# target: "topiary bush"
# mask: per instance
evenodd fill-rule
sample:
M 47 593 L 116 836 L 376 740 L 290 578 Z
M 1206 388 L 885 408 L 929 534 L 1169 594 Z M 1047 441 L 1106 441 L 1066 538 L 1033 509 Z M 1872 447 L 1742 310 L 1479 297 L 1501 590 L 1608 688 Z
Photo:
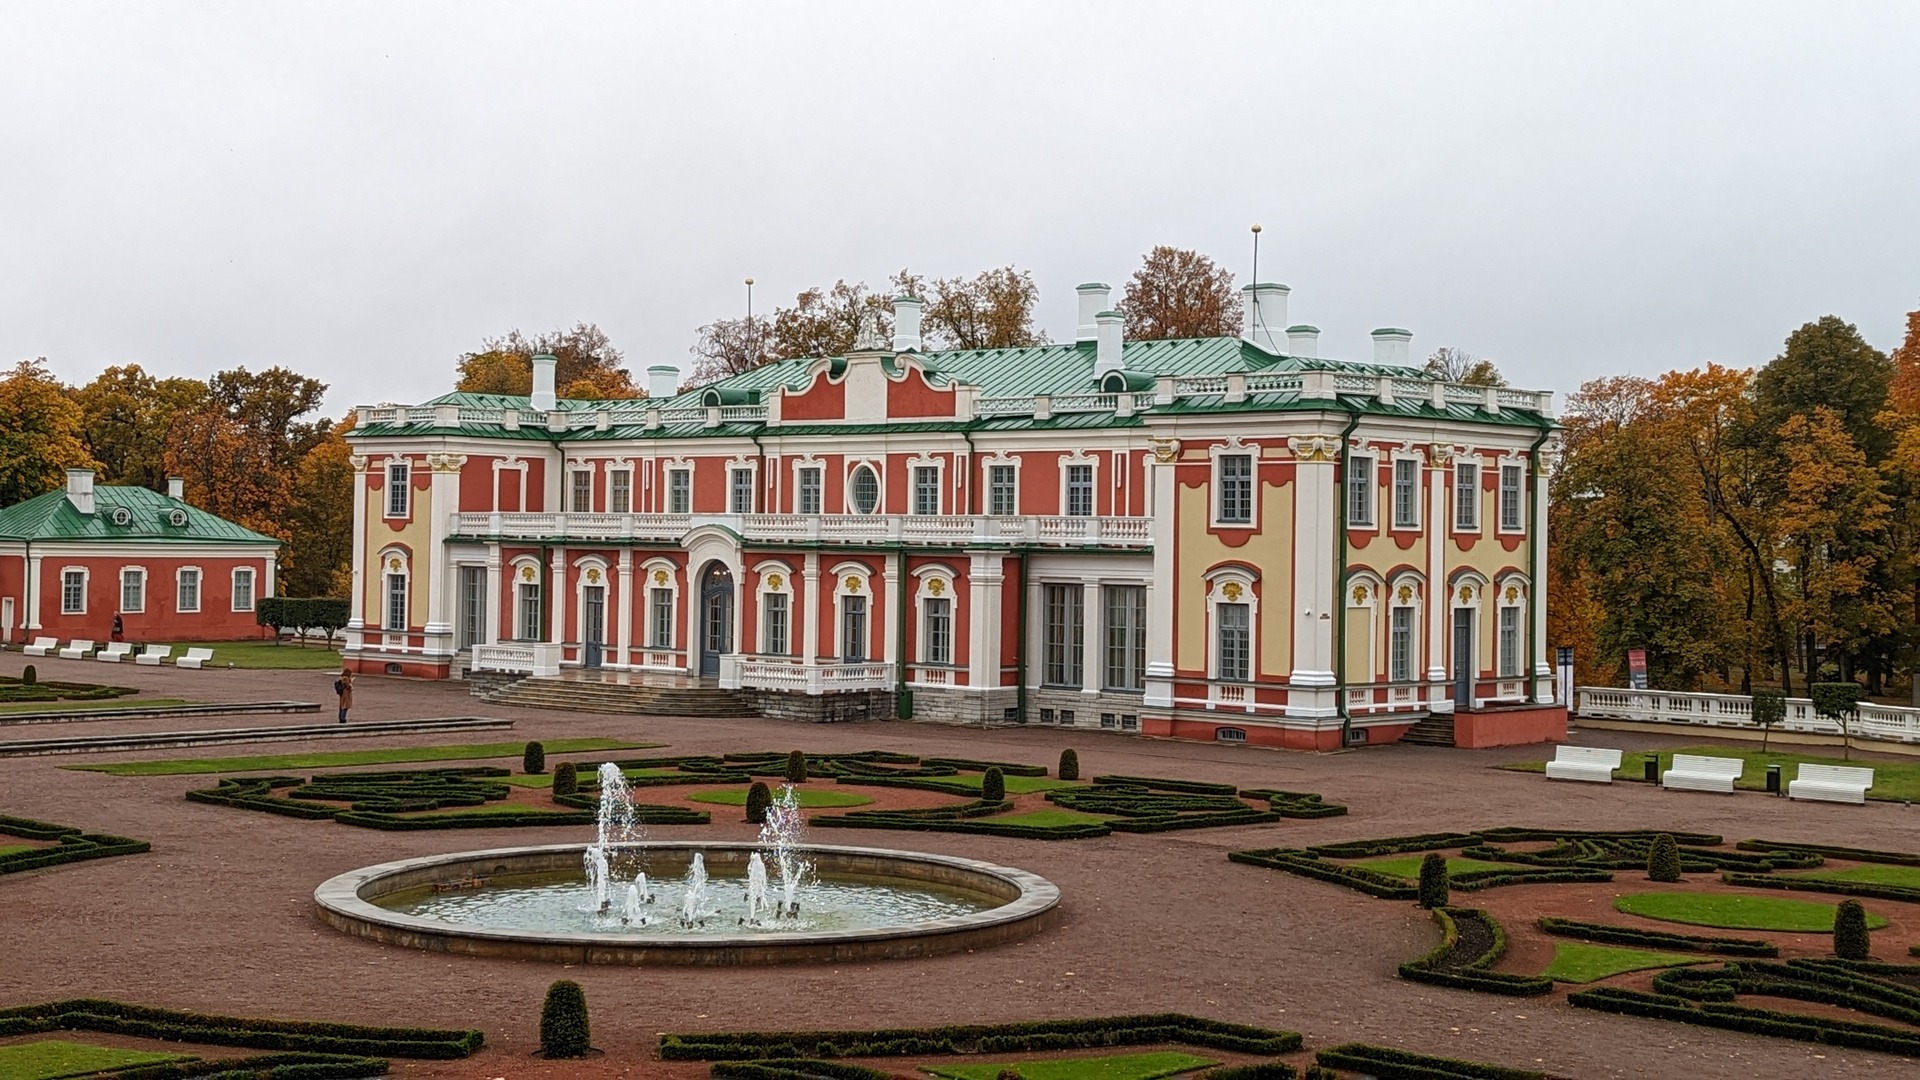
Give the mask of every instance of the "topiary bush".
M 771 794 L 767 783 L 756 781 L 749 787 L 745 807 L 746 821 L 751 824 L 764 824 L 771 804 Z
M 1070 748 L 1061 752 L 1057 772 L 1059 780 L 1074 781 L 1079 780 L 1079 764 L 1076 752 Z
M 1834 954 L 1842 959 L 1855 960 L 1866 960 L 1870 955 L 1870 939 L 1864 907 L 1857 900 L 1849 899 L 1838 904 L 1834 924 Z
M 981 790 L 981 797 L 983 801 L 997 803 L 1005 800 L 1005 786 L 1004 777 L 1000 769 L 995 766 L 986 770 L 982 777 Z
M 538 741 L 530 741 L 526 744 L 523 754 L 523 772 L 528 775 L 540 775 L 546 771 L 544 745 Z
M 1681 863 L 1677 843 L 1671 834 L 1661 833 L 1655 836 L 1648 849 L 1647 864 L 1648 877 L 1651 881 L 1672 883 L 1681 881 Z
M 540 1025 L 541 1052 L 548 1058 L 578 1058 L 586 1056 L 590 1049 L 589 1017 L 584 991 L 578 983 L 571 980 L 558 980 L 550 986 L 542 1010 Z
M 1761 727 L 1763 732 L 1763 753 L 1767 749 L 1771 726 L 1785 722 L 1787 695 L 1779 689 L 1764 687 L 1756 687 L 1751 694 L 1751 716 L 1755 724 Z
M 1430 909 L 1445 907 L 1449 902 L 1449 879 L 1446 857 L 1437 853 L 1429 853 L 1422 860 L 1419 879 L 1419 906 Z
M 1025 1080 L 1022 1076 L 1016 1069 L 1010 1068 L 1004 1068 L 998 1072 L 996 1080 Z
M 22 684 L 30 686 L 37 684 L 37 670 L 34 664 L 29 664 L 24 667 L 21 677 Z
M 803 751 L 793 750 L 788 756 L 784 777 L 789 783 L 804 783 L 808 777 L 808 772 L 806 756 Z
M 578 791 L 577 766 L 571 762 L 564 762 L 555 768 L 553 776 L 552 793 L 555 797 L 575 795 Z

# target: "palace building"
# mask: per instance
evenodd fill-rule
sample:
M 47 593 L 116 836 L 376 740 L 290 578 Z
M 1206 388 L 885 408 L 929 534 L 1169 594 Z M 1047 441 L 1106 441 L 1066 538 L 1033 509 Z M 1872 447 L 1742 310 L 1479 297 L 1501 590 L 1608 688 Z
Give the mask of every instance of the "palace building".
M 1285 285 L 1248 285 L 1240 337 L 1126 342 L 1106 285 L 1082 285 L 1073 343 L 993 350 L 924 351 L 918 299 L 897 298 L 890 342 L 868 328 L 847 356 L 782 361 L 683 392 L 675 367 L 650 367 L 651 398 L 631 401 L 556 400 L 552 357 L 537 357 L 531 397 L 454 393 L 420 405 L 363 407 L 351 436 L 357 487 L 349 663 L 362 671 L 443 678 L 481 670 L 519 677 L 714 686 L 770 714 L 814 719 L 877 714 L 964 723 L 1032 723 L 1301 748 L 1394 740 L 1417 723 L 1450 723 L 1460 746 L 1565 738 L 1545 636 L 1546 482 L 1556 440 L 1550 393 L 1435 382 L 1410 363 L 1410 333 L 1376 329 L 1370 363 L 1319 358 L 1315 327 L 1288 324 Z

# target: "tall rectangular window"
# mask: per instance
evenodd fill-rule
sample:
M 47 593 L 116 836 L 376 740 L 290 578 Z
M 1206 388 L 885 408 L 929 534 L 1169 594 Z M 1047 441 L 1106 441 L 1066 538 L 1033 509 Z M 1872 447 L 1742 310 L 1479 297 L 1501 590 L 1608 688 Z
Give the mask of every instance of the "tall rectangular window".
M 1521 608 L 1513 606 L 1499 608 L 1498 631 L 1498 656 L 1500 676 L 1510 678 L 1520 675 L 1520 654 L 1519 631 Z
M 1389 679 L 1393 682 L 1408 682 L 1413 680 L 1413 607 L 1391 607 L 1390 612 L 1389 637 Z
M 387 472 L 387 494 L 386 517 L 407 517 L 409 509 L 409 465 L 402 463 L 390 463 Z
M 86 573 L 82 570 L 64 570 L 62 576 L 62 614 L 84 614 L 86 610 Z
M 537 583 L 523 582 L 517 585 L 516 599 L 517 615 L 516 636 L 521 640 L 536 641 L 541 639 L 542 617 L 541 588 Z
M 485 566 L 461 566 L 458 571 L 457 649 L 466 650 L 481 642 L 485 607 Z
M 1066 471 L 1067 496 L 1066 516 L 1094 516 L 1093 466 L 1089 465 L 1068 465 Z
M 668 470 L 668 514 L 691 514 L 691 470 L 681 468 Z
M 124 568 L 121 572 L 121 587 L 120 612 L 137 613 L 144 611 L 146 576 L 145 570 L 140 568 Z
M 866 659 L 867 633 L 867 601 L 865 596 L 846 596 L 842 598 L 841 625 L 841 661 L 848 663 L 861 663 Z
M 1370 526 L 1374 523 L 1373 499 L 1375 482 L 1375 459 L 1369 456 L 1351 456 L 1348 461 L 1348 474 L 1346 478 L 1348 511 L 1349 525 Z
M 928 598 L 924 603 L 924 649 L 923 662 L 931 664 L 950 664 L 952 660 L 952 628 L 951 601 L 946 598 Z
M 785 655 L 790 652 L 789 641 L 789 595 L 770 592 L 764 595 L 763 642 L 763 653 L 775 655 Z
M 1517 465 L 1502 465 L 1500 471 L 1500 528 L 1505 531 L 1521 531 L 1524 527 L 1522 495 L 1523 489 L 1523 468 Z
M 250 568 L 236 568 L 232 575 L 232 598 L 231 609 L 237 612 L 254 610 L 255 598 L 255 571 Z
M 399 573 L 386 574 L 386 596 L 385 629 L 392 631 L 403 631 L 407 629 L 407 575 Z
M 926 516 L 933 516 L 940 514 L 940 486 L 939 479 L 940 469 L 936 466 L 923 466 L 913 467 L 913 490 L 912 511 L 915 515 Z
M 1225 523 L 1248 523 L 1252 522 L 1253 474 L 1251 455 L 1231 454 L 1219 457 L 1218 521 Z
M 989 513 L 995 515 L 1013 515 L 1018 513 L 1016 466 L 1003 464 L 989 466 Z
M 667 588 L 651 588 L 649 592 L 650 646 L 657 649 L 669 649 L 673 647 L 674 635 L 674 595 L 672 590 Z
M 200 593 L 201 571 L 196 568 L 182 568 L 177 575 L 176 598 L 176 611 L 184 613 L 191 613 L 200 611 Z
M 822 468 L 817 466 L 799 467 L 796 476 L 796 511 L 801 514 L 812 515 L 820 515 L 822 508 Z
M 632 509 L 631 486 L 632 471 L 628 469 L 615 469 L 608 472 L 608 487 L 609 491 L 608 508 L 610 513 L 623 514 L 630 513 Z
M 1218 678 L 1227 681 L 1248 681 L 1250 670 L 1250 607 L 1244 603 L 1219 603 L 1215 607 L 1218 659 Z
M 593 473 L 588 470 L 573 470 L 570 475 L 570 499 L 569 512 L 578 514 L 593 513 L 592 492 Z
M 1477 464 L 1462 462 L 1455 466 L 1455 529 L 1461 531 L 1476 531 L 1479 527 L 1477 512 L 1478 506 L 1479 468 Z
M 1045 585 L 1044 590 L 1044 682 L 1051 686 L 1079 688 L 1083 685 L 1084 637 L 1084 588 L 1076 585 Z
M 1419 461 L 1411 459 L 1398 459 L 1393 462 L 1393 528 L 1419 528 Z
M 1105 612 L 1105 663 L 1104 684 L 1107 689 L 1128 690 L 1144 690 L 1144 671 L 1146 663 L 1146 589 L 1142 586 L 1104 586 L 1103 593 Z
M 729 471 L 729 511 L 734 514 L 749 514 L 753 512 L 754 494 L 754 473 L 752 469 L 736 468 Z

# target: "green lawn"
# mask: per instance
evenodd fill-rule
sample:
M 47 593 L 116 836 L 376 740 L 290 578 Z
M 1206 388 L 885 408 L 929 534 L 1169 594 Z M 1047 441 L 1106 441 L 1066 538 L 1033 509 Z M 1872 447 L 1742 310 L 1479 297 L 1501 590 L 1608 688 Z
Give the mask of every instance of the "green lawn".
M 498 782 L 531 789 L 550 789 L 553 782 L 552 766 L 550 762 L 548 773 L 529 775 L 523 774 L 497 778 Z M 663 768 L 625 769 L 622 774 L 629 779 L 682 775 L 677 769 Z M 580 766 L 578 774 L 582 780 L 589 780 L 597 773 L 598 765 Z
M 1782 789 L 1797 775 L 1796 764 L 1802 763 L 1873 768 L 1876 782 L 1866 795 L 1870 799 L 1897 801 L 1920 801 L 1920 762 L 1844 759 L 1838 756 L 1816 756 L 1808 751 L 1817 748 L 1771 748 L 1763 754 L 1759 749 L 1727 746 L 1695 746 L 1659 751 L 1661 771 L 1669 768 L 1674 753 L 1719 757 L 1737 757 L 1747 764 L 1736 788 L 1764 792 L 1767 764 L 1782 765 Z M 1630 752 L 1623 753 L 1622 766 L 1613 775 L 1619 780 L 1643 780 L 1644 762 L 1651 752 Z M 1544 772 L 1545 761 L 1515 763 L 1499 767 L 1519 771 Z
M 1053 809 L 1045 809 L 1025 813 L 993 817 L 986 819 L 996 823 L 1025 825 L 1045 827 L 1080 824 L 1090 822 L 1103 822 L 1107 820 L 1105 816 L 1069 810 Z
M 1004 790 L 1009 794 L 1025 794 L 1088 786 L 1076 781 L 1066 781 L 1044 777 L 1004 776 Z M 982 773 L 967 773 L 958 775 L 930 778 L 957 788 L 964 787 L 975 793 L 980 791 L 983 778 Z
M 0 714 L 26 712 L 75 712 L 98 709 L 156 706 L 176 706 L 190 703 L 184 699 L 163 698 L 155 699 L 146 699 L 134 697 L 91 701 L 25 702 L 0 705 Z
M 1854 868 L 1790 875 L 1826 880 L 1858 882 L 1920 889 L 1920 867 L 1880 865 L 1862 865 Z
M 1756 896 L 1681 892 L 1649 892 L 1619 897 L 1614 902 L 1615 909 L 1627 913 L 1664 921 L 1728 929 L 1794 932 L 1832 932 L 1836 904 Z M 1886 918 L 1868 913 L 1868 927 L 1876 929 L 1887 925 Z
M 0 845 L 0 857 L 27 851 L 35 850 L 34 846 L 30 845 Z
M 1586 983 L 1628 972 L 1706 962 L 1707 958 L 1697 955 L 1671 954 L 1633 948 L 1573 942 L 1556 942 L 1554 960 L 1541 974 L 1557 981 L 1575 983 Z
M 53 1040 L 43 1040 L 0 1048 L 0 1080 L 53 1080 L 64 1077 L 88 1076 L 102 1071 L 136 1065 L 189 1060 L 189 1055 L 130 1050 Z
M 870 797 L 843 790 L 796 787 L 795 794 L 799 806 L 807 809 L 851 807 L 871 804 L 874 800 Z M 725 790 L 698 792 L 686 796 L 691 801 L 745 807 L 749 788 L 737 788 Z
M 213 658 L 205 663 L 206 668 L 225 668 L 230 664 L 235 668 L 252 669 L 341 670 L 342 660 L 338 650 L 316 644 L 301 646 L 290 643 L 280 644 L 269 639 L 219 642 L 158 642 L 175 646 L 170 659 L 179 659 L 188 647 L 213 650 Z M 141 643 L 135 651 L 141 651 L 146 643 Z
M 995 1080 L 1005 1070 L 1014 1070 L 1025 1080 L 1153 1080 L 1216 1065 L 1217 1061 L 1177 1052 L 1149 1053 L 1087 1058 L 1072 1058 L 1017 1062 L 925 1067 L 926 1072 L 951 1080 Z
M 1424 855 L 1409 855 L 1367 859 L 1354 864 L 1382 873 L 1412 880 L 1418 880 Z M 1525 866 L 1458 857 L 1450 857 L 1446 859 L 1449 875 L 1470 871 L 1493 870 L 1523 870 L 1531 868 Z
M 294 770 L 359 765 L 510 758 L 519 759 L 523 754 L 525 742 L 488 743 L 291 754 L 72 765 L 63 768 L 85 771 L 99 771 L 118 776 L 148 776 Z M 640 743 L 601 738 L 544 741 L 547 755 L 596 751 L 656 748 L 664 744 Z

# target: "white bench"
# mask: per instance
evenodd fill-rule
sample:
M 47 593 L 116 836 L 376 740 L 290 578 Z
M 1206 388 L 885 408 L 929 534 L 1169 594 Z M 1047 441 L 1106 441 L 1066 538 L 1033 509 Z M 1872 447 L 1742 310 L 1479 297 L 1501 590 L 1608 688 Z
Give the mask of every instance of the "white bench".
M 164 645 L 148 644 L 142 652 L 134 657 L 135 663 L 139 665 L 157 666 L 170 657 L 173 647 L 172 645 Z
M 1788 796 L 1795 799 L 1809 799 L 1859 804 L 1864 803 L 1866 791 L 1874 785 L 1874 770 L 1870 768 L 1821 765 L 1801 762 L 1797 768 L 1797 776 L 1788 784 Z
M 117 663 L 132 653 L 133 644 L 125 642 L 111 642 L 93 658 L 99 661 Z
M 1674 754 L 1671 768 L 1662 773 L 1662 786 L 1666 788 L 1732 793 L 1744 770 L 1743 759 L 1680 754 Z
M 1613 772 L 1621 766 L 1623 750 L 1561 745 L 1556 748 L 1556 758 L 1545 765 L 1547 778 L 1606 783 L 1611 783 Z
M 58 657 L 69 659 L 84 659 L 94 650 L 94 642 L 89 639 L 76 639 L 71 642 L 69 647 L 58 651 Z
M 48 656 L 54 653 L 58 645 L 58 639 L 54 637 L 36 637 L 32 644 L 24 646 L 23 651 L 25 655 L 34 656 Z
M 213 650 L 209 648 L 197 648 L 189 647 L 184 656 L 175 661 L 175 667 L 198 669 L 213 658 Z

